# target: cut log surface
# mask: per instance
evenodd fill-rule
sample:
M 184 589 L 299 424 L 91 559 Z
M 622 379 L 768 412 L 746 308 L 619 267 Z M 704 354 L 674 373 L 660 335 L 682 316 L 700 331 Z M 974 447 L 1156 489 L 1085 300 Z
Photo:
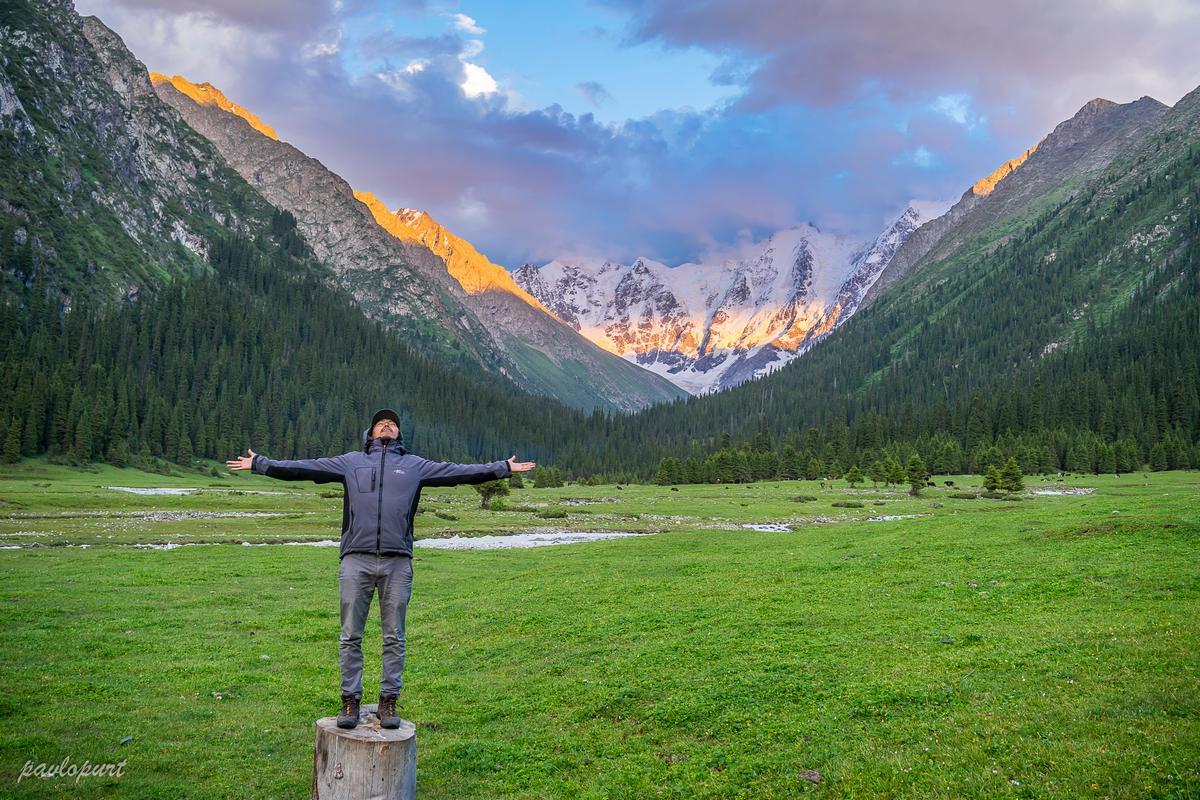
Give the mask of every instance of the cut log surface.
M 416 788 L 416 731 L 413 722 L 402 720 L 399 729 L 380 729 L 376 704 L 361 705 L 359 726 L 352 729 L 338 729 L 335 717 L 321 718 L 315 724 L 315 738 L 312 795 L 313 800 L 414 800 Z

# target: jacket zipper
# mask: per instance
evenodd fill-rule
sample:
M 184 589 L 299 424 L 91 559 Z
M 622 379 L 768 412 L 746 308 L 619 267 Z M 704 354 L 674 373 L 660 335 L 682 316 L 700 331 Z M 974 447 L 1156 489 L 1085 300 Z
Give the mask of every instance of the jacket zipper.
M 384 470 L 384 462 L 386 458 L 387 447 L 383 446 L 381 450 L 381 457 L 379 469 L 378 494 L 377 531 L 377 539 L 376 556 L 381 555 L 382 506 L 382 494 Z

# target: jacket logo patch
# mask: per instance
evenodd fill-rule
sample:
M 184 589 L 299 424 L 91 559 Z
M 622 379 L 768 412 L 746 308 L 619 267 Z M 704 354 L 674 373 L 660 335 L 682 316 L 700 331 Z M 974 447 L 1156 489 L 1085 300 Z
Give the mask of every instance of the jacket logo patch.
M 396 469 L 392 471 L 396 474 L 405 474 L 405 471 L 400 469 Z

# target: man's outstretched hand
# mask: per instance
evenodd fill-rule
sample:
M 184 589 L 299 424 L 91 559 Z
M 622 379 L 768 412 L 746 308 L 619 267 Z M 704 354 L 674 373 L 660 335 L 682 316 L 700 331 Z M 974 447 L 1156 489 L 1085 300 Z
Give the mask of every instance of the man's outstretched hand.
M 253 460 L 257 454 L 252 450 L 248 448 L 248 456 L 238 458 L 226 461 L 227 467 L 230 471 L 243 470 L 248 470 L 252 468 Z
M 506 460 L 512 472 L 525 472 L 533 470 L 536 466 L 536 462 L 517 462 L 515 459 L 515 454 Z

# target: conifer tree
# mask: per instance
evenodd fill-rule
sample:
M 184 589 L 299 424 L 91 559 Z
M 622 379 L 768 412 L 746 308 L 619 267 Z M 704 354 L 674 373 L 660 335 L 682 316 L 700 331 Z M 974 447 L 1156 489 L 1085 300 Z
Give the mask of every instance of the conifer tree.
M 895 457 L 889 457 L 887 464 L 887 478 L 889 486 L 894 485 L 898 486 L 905 482 L 906 476 L 905 469 Z
M 21 457 L 22 433 L 20 419 L 17 417 L 13 417 L 4 440 L 3 456 L 5 462 L 10 464 L 17 463 Z
M 860 483 L 865 479 L 857 464 L 851 466 L 844 476 L 851 488 L 856 488 L 856 484 Z
M 45 412 L 44 403 L 35 401 L 30 403 L 25 419 L 22 438 L 22 455 L 35 455 L 41 450 L 41 427 L 43 423 Z
M 559 471 L 556 467 L 552 467 L 540 465 L 534 470 L 534 488 L 553 488 L 562 486 L 562 482 Z
M 1168 469 L 1168 463 L 1166 451 L 1163 442 L 1158 442 L 1151 447 L 1150 460 L 1150 469 L 1153 471 L 1164 471 Z
M 673 457 L 665 457 L 660 462 L 659 468 L 654 479 L 654 483 L 658 485 L 672 485 L 680 482 L 680 464 L 678 459 Z
M 990 465 L 987 469 L 984 477 L 983 484 L 984 489 L 989 492 L 997 492 L 1003 487 L 1003 481 L 999 469 L 994 465 Z
M 118 439 L 113 441 L 109 448 L 106 458 L 107 461 L 114 466 L 121 468 L 125 467 L 128 462 L 128 451 L 126 446 L 124 440 Z
M 797 451 L 793 445 L 787 443 L 782 450 L 777 472 L 778 479 L 783 480 L 795 480 L 799 478 L 800 474 L 797 464 Z
M 178 449 L 176 461 L 181 464 L 190 465 L 193 458 L 193 449 L 190 435 L 182 418 L 179 419 L 179 430 L 177 435 Z
M 907 465 L 907 479 L 910 485 L 910 494 L 915 496 L 920 494 L 925 487 L 928 479 L 928 474 L 925 463 L 918 453 L 914 453 L 910 458 Z
M 76 457 L 83 461 L 90 461 L 92 456 L 93 434 L 90 414 L 84 413 L 79 416 L 74 441 L 73 452 Z
M 1004 464 L 999 473 L 1001 488 L 1010 493 L 1020 492 L 1024 489 L 1023 476 L 1021 469 L 1015 458 L 1010 457 Z

